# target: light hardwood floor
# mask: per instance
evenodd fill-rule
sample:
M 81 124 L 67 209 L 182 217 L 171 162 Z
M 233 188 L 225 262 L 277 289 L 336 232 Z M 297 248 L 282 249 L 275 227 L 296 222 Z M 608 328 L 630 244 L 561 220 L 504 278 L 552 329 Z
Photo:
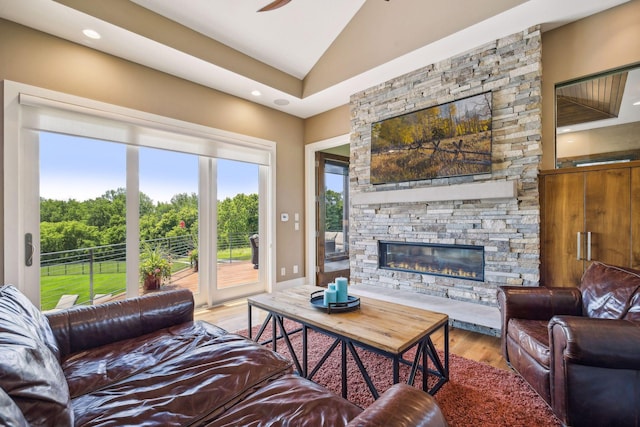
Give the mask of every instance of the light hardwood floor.
M 486 363 L 498 368 L 509 370 L 500 350 L 500 338 L 455 328 L 450 328 L 449 339 L 449 348 L 451 353 L 473 360 Z M 235 331 L 247 328 L 248 318 L 248 312 L 246 300 L 242 299 L 211 308 L 196 309 L 195 315 L 196 319 L 204 320 L 217 325 L 229 331 Z M 259 324 L 265 319 L 265 312 L 254 308 L 252 312 L 252 318 L 254 325 Z M 434 343 L 438 349 L 443 349 L 443 333 L 433 335 Z

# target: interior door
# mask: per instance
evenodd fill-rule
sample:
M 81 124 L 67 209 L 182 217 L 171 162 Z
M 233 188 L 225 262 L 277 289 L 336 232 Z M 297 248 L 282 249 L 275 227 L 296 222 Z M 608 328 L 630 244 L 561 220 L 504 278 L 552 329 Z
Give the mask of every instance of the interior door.
M 640 167 L 631 168 L 631 233 L 631 267 L 635 269 L 640 269 Z
M 630 170 L 626 168 L 618 169 L 591 171 L 585 173 L 585 231 L 590 234 L 590 245 L 587 249 L 590 253 L 591 260 L 596 260 L 610 264 L 622 266 L 630 266 L 630 208 Z
M 583 270 L 583 261 L 578 260 L 578 233 L 581 233 L 581 243 L 584 236 L 584 173 L 565 173 L 545 176 L 542 193 L 543 197 L 543 223 L 541 236 L 542 246 L 542 254 L 541 283 L 546 286 L 575 286 L 579 283 Z
M 317 152 L 316 157 L 316 242 L 317 246 L 316 273 L 316 285 L 321 286 L 326 286 L 338 277 L 349 277 L 349 158 L 332 154 Z

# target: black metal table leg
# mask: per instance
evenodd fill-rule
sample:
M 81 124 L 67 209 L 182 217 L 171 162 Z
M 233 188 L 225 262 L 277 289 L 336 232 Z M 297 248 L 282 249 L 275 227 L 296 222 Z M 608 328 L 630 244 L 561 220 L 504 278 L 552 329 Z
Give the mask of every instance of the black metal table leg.
M 303 333 L 302 338 L 303 363 L 303 377 L 307 378 L 308 372 L 308 351 L 307 347 L 308 329 L 306 325 L 303 325 L 302 330 Z
M 399 373 L 400 357 L 399 355 L 395 355 L 394 357 L 393 355 L 393 382 L 394 384 L 399 382 Z
M 248 338 L 251 339 L 252 339 L 252 305 L 250 304 L 248 304 Z
M 277 336 L 276 319 L 277 315 L 273 314 L 272 315 L 273 319 L 272 320 L 272 347 L 273 351 L 277 351 Z
M 342 387 L 342 397 L 346 399 L 347 397 L 347 365 L 346 348 L 346 344 L 345 340 L 341 340 L 341 359 Z
M 422 347 L 422 364 L 423 368 L 422 377 L 422 388 L 424 391 L 428 391 L 428 371 L 429 373 L 428 364 L 428 353 L 425 348 L 426 343 L 423 342 L 421 343 Z

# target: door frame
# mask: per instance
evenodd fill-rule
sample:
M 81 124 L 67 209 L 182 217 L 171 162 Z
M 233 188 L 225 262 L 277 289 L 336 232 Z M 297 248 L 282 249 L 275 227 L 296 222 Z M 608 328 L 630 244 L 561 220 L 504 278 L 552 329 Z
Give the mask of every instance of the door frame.
M 316 260 L 317 256 L 316 239 L 316 211 L 315 207 L 316 199 L 315 164 L 315 152 L 350 144 L 350 134 L 348 133 L 324 140 L 305 145 L 305 215 L 306 229 L 305 233 L 306 241 L 306 259 L 305 280 L 307 284 L 316 285 Z

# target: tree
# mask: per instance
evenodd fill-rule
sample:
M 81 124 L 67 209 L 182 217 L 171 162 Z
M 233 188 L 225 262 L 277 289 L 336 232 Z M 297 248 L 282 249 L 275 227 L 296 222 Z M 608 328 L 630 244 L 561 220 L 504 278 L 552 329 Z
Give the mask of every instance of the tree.
M 258 230 L 258 195 L 254 194 L 246 195 L 241 193 L 231 198 L 227 198 L 218 203 L 218 234 L 221 244 L 229 245 L 229 240 L 237 236 L 248 236 Z
M 343 197 L 342 193 L 337 192 L 329 189 L 325 191 L 325 231 L 342 231 L 343 227 L 344 205 Z
M 41 239 L 40 244 L 42 253 L 55 252 L 78 249 L 79 248 L 94 247 L 100 245 L 100 232 L 97 227 L 91 226 L 79 221 L 62 221 L 57 223 L 41 222 Z
M 126 239 L 126 191 L 121 188 L 106 192 L 98 198 L 80 202 L 73 200 L 65 201 L 41 198 L 41 244 L 43 253 L 77 249 L 86 247 L 124 243 Z M 198 233 L 198 197 L 195 193 L 189 194 L 185 193 L 175 194 L 169 203 L 155 203 L 146 195 L 140 192 L 140 240 L 149 240 L 169 237 L 192 236 L 196 240 Z M 218 233 L 223 239 L 223 244 L 227 245 L 229 238 L 236 239 L 239 235 L 245 238 L 258 231 L 259 225 L 258 210 L 259 200 L 257 194 L 239 194 L 218 203 Z
M 198 208 L 198 196 L 194 193 L 189 194 L 185 193 L 180 193 L 175 195 L 171 199 L 171 204 L 176 208 L 181 209 L 187 206 L 190 207 Z

